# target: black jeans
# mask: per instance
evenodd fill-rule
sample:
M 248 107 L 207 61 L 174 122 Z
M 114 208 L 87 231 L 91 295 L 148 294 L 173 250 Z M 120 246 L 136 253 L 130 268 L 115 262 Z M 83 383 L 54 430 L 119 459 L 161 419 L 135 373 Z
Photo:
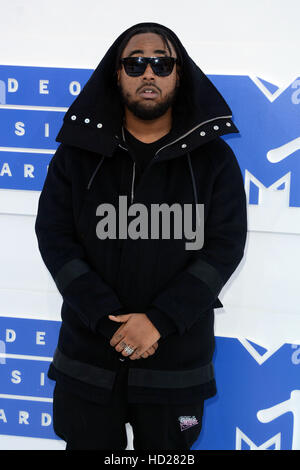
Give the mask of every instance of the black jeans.
M 67 443 L 66 450 L 125 450 L 127 446 L 127 437 L 125 423 L 130 423 L 133 430 L 133 450 L 189 450 L 199 436 L 201 430 L 203 409 L 203 401 L 196 405 L 135 404 L 127 404 L 127 375 L 129 370 L 125 367 L 121 367 L 116 376 L 111 403 L 107 405 L 98 404 L 91 401 L 86 401 L 74 394 L 67 392 L 59 385 L 55 385 L 53 400 L 53 425 L 55 433 Z

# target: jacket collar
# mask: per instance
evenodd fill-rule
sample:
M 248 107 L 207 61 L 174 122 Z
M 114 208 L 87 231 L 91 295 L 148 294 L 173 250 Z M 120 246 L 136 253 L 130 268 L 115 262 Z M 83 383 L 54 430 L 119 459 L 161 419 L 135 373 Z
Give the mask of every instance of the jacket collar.
M 216 117 L 200 123 L 196 125 L 185 133 L 179 134 L 176 138 L 172 139 L 157 150 L 153 159 L 165 160 L 177 157 L 183 155 L 208 142 L 217 138 L 217 136 L 225 135 L 231 133 L 238 133 L 239 131 L 232 120 L 232 115 L 226 116 L 216 116 Z M 119 143 L 119 147 L 128 150 L 124 137 L 124 133 L 122 131 L 123 142 Z

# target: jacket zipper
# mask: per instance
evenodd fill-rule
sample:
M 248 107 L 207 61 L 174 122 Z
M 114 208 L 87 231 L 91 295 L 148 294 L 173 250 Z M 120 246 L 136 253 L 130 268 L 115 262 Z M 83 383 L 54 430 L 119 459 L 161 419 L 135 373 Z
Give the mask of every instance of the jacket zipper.
M 217 119 L 224 118 L 232 118 L 232 115 L 228 116 L 221 116 L 208 120 L 205 121 L 199 124 L 190 130 L 186 133 L 175 140 L 159 149 L 155 154 L 154 158 L 156 158 L 158 153 L 159 152 L 163 149 L 177 142 L 188 135 L 199 127 L 209 122 L 213 121 Z

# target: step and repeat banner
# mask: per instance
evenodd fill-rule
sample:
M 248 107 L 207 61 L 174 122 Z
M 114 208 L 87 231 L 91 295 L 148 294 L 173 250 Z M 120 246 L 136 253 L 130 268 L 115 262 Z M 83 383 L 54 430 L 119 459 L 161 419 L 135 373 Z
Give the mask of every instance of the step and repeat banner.
M 208 75 L 227 101 L 233 111 L 233 118 L 241 134 L 221 137 L 233 148 L 243 174 L 248 203 L 249 234 L 243 261 L 220 297 L 225 308 L 216 310 L 216 349 L 214 357 L 218 394 L 206 402 L 202 433 L 192 449 L 237 449 L 300 449 L 300 298 L 299 294 L 300 234 L 300 78 L 293 81 L 288 88 L 282 89 L 262 78 L 242 75 Z M 42 261 L 32 266 L 32 279 L 47 278 L 45 292 L 39 285 L 26 289 L 27 278 L 13 292 L 13 270 L 39 256 L 36 252 L 34 227 L 38 198 L 43 185 L 49 163 L 58 145 L 55 138 L 62 124 L 64 114 L 81 90 L 91 74 L 92 70 L 1 65 L 0 70 L 0 216 L 5 222 L 7 253 L 0 278 L 3 300 L 0 312 L 0 435 L 22 436 L 57 440 L 52 427 L 52 396 L 54 383 L 47 378 L 47 370 L 56 346 L 60 324 L 59 301 L 54 308 L 44 307 L 43 298 L 58 295 Z M 13 230 L 20 219 L 19 230 L 23 227 L 28 239 L 28 250 L 25 258 L 13 258 L 14 249 L 8 247 L 18 242 Z M 30 296 L 35 299 L 30 312 Z M 26 301 L 14 302 L 23 296 Z M 30 217 L 29 232 L 26 222 Z

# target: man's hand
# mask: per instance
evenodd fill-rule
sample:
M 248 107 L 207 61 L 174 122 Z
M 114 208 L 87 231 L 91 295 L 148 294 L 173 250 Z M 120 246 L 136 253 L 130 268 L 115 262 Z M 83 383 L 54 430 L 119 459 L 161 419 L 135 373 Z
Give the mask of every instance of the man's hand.
M 144 358 L 146 358 L 154 354 L 156 350 L 158 347 L 158 342 L 155 342 L 148 350 L 139 357 L 137 357 L 137 359 Z
M 129 313 L 131 314 L 119 315 L 118 316 L 108 315 L 111 320 L 123 323 L 110 340 L 110 345 L 115 347 L 116 351 L 121 352 L 123 356 L 129 356 L 124 350 L 124 344 L 129 346 L 135 350 L 129 357 L 132 361 L 141 357 L 147 357 L 155 352 L 157 341 L 161 335 L 149 319 L 146 314 L 142 313 Z

